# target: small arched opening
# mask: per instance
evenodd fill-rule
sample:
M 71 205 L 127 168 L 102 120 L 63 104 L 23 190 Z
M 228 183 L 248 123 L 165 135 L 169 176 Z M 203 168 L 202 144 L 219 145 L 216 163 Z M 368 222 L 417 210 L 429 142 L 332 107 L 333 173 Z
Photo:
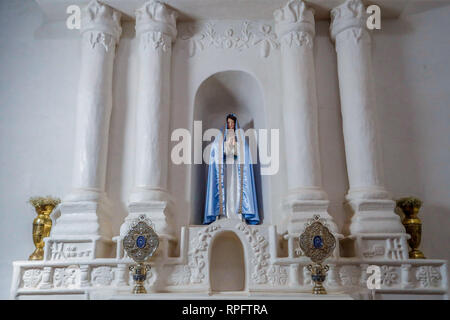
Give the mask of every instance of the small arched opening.
M 245 261 L 244 250 L 241 241 L 235 233 L 230 231 L 226 231 L 216 236 L 211 245 L 210 252 L 210 271 L 209 269 L 210 278 L 211 292 L 217 292 L 244 291 L 246 288 L 246 282 Z

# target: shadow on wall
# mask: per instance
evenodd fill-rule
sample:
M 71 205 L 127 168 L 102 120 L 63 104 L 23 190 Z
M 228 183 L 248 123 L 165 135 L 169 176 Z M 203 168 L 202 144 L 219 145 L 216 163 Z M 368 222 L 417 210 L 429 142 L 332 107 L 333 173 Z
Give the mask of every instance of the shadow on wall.
M 327 193 L 329 201 L 328 213 L 332 216 L 340 231 L 343 232 L 344 224 L 350 219 L 348 213 L 344 209 L 345 194 L 348 192 L 348 183 L 341 113 L 337 67 L 337 60 L 335 48 L 330 38 L 329 31 L 329 21 L 316 21 L 316 33 L 314 49 L 315 61 L 318 107 L 318 122 L 320 157 L 323 189 Z

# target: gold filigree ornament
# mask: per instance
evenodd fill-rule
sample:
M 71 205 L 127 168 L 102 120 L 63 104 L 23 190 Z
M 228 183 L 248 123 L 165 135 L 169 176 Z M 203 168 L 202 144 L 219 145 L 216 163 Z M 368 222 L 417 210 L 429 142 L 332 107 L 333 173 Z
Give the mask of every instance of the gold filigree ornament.
M 309 257 L 314 263 L 314 265 L 308 265 L 307 269 L 311 272 L 311 276 L 314 283 L 313 294 L 326 294 L 327 292 L 323 286 L 329 266 L 327 265 L 323 266 L 322 264 L 325 259 L 331 256 L 336 246 L 336 240 L 333 234 L 329 230 L 325 222 L 321 219 L 319 215 L 316 215 L 306 223 L 304 232 L 299 236 L 299 245 L 305 256 Z
M 134 260 L 137 264 L 129 267 L 130 271 L 133 271 L 133 279 L 135 283 L 132 293 L 136 294 L 147 293 L 144 284 L 147 274 L 151 267 L 144 262 L 153 255 L 159 245 L 159 236 L 155 233 L 153 224 L 145 215 L 141 215 L 131 223 L 129 230 L 123 240 L 123 246 L 128 256 Z

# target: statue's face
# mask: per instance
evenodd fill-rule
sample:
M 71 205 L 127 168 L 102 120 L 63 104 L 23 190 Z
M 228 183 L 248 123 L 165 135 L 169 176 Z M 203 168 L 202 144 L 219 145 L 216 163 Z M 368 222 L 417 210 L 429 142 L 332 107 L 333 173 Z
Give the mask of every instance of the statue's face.
M 232 118 L 228 118 L 227 121 L 227 128 L 230 129 L 235 129 L 235 123 L 233 119 Z

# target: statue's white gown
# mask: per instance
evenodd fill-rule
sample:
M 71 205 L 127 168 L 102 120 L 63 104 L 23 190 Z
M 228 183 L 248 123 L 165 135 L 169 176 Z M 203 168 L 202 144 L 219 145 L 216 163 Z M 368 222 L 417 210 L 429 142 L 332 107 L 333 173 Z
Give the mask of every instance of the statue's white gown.
M 237 207 L 239 199 L 238 190 L 238 173 L 236 161 L 233 156 L 237 154 L 237 141 L 233 145 L 233 141 L 235 138 L 235 133 L 233 129 L 229 129 L 226 136 L 225 141 L 224 152 L 226 156 L 226 171 L 225 186 L 226 210 L 225 214 L 227 218 L 237 219 L 241 219 L 240 215 L 237 212 Z

